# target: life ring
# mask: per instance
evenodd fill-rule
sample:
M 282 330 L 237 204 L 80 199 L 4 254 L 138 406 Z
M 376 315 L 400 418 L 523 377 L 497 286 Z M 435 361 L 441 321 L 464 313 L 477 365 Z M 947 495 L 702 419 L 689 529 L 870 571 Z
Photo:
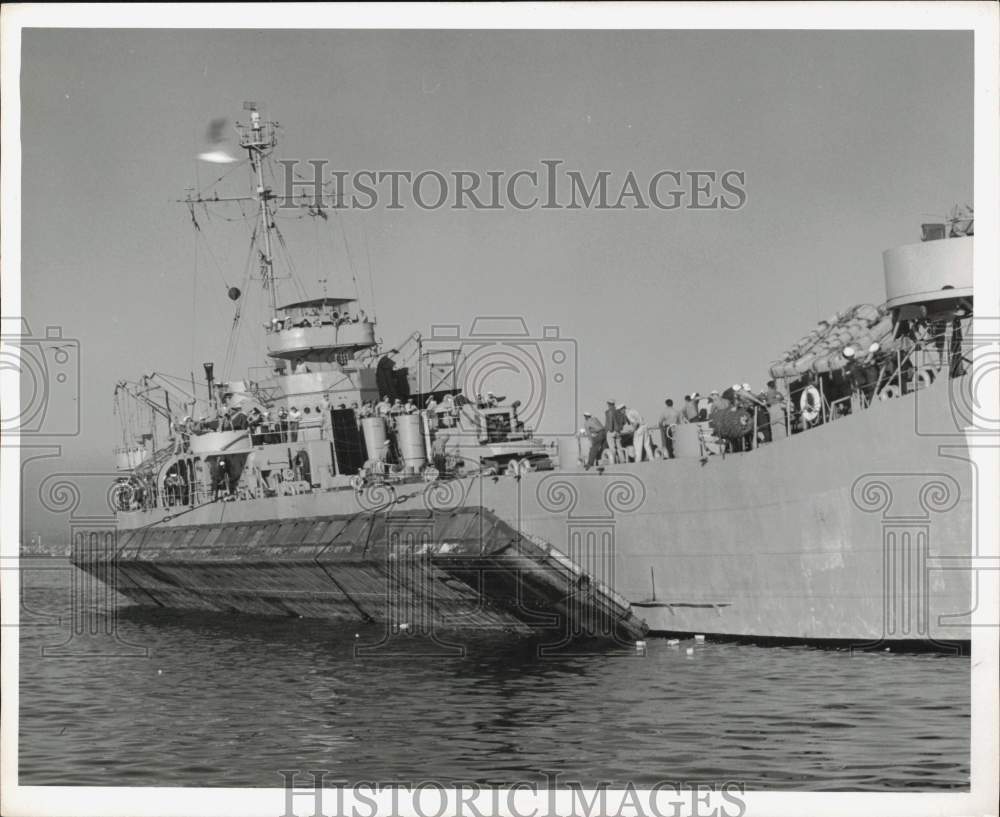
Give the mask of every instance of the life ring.
M 295 478 L 295 474 L 294 470 L 290 467 L 283 468 L 281 473 L 283 480 L 288 481 L 293 481 Z
M 134 499 L 134 487 L 127 483 L 121 483 L 114 488 L 114 503 L 118 510 L 126 511 L 129 510 Z
M 820 415 L 821 398 L 818 390 L 815 386 L 809 385 L 804 389 L 800 398 L 800 411 L 803 419 L 810 423 L 814 422 Z
M 878 393 L 878 400 L 883 401 L 895 398 L 899 396 L 899 391 L 896 385 L 888 385 Z
M 439 470 L 433 466 L 428 466 L 423 470 L 422 475 L 423 481 L 428 483 L 437 481 L 439 477 Z

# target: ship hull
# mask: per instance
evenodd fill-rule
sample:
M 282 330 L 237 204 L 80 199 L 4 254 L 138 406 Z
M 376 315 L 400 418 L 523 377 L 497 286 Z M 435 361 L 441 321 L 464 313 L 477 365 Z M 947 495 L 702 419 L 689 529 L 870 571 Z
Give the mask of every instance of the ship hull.
M 151 511 L 122 514 L 111 573 L 107 555 L 76 555 L 79 567 L 112 579 L 136 603 L 175 608 L 315 616 L 337 620 L 422 621 L 427 629 L 461 626 L 524 630 L 526 618 L 485 603 L 472 580 L 452 591 L 439 575 L 423 575 L 418 586 L 435 588 L 432 601 L 414 591 L 400 614 L 399 581 L 383 543 L 421 517 L 467 512 L 490 515 L 532 543 L 539 543 L 628 600 L 634 614 L 657 633 L 695 633 L 734 638 L 845 642 L 862 645 L 896 642 L 955 643 L 969 639 L 974 469 L 952 414 L 949 383 L 941 382 L 919 393 L 873 404 L 869 409 L 744 454 L 609 467 L 601 472 L 577 469 L 384 486 L 210 504 L 173 513 Z M 365 555 L 333 559 L 329 544 L 310 545 L 300 532 L 284 543 L 275 541 L 274 524 L 283 520 L 303 522 L 327 517 L 368 519 Z M 417 533 L 434 550 L 434 570 L 458 570 L 445 564 L 449 539 L 432 525 L 429 533 Z M 220 546 L 183 547 L 198 530 L 212 530 Z M 469 563 L 461 569 L 482 578 L 484 563 Z M 497 545 L 480 539 L 478 556 Z M 580 629 L 580 622 L 563 621 L 562 626 Z M 571 615 L 575 607 L 563 604 L 561 614 Z

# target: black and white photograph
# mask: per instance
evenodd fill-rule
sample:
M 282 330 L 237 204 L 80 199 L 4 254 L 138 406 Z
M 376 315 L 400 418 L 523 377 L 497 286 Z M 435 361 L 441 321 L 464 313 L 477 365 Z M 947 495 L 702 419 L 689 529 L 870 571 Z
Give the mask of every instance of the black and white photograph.
M 998 6 L 988 2 L 933 3 L 8 5 L 3 8 L 2 407 L 2 813 L 6 815 L 187 815 L 740 817 L 759 814 L 996 815 L 998 798 L 1000 303 L 998 296 Z

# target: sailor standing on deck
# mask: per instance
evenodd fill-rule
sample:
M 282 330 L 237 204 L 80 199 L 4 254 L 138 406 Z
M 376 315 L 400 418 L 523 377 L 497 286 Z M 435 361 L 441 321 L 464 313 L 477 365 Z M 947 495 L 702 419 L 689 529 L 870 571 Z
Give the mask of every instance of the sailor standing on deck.
M 614 400 L 608 400 L 606 409 L 604 426 L 611 462 L 616 463 L 624 461 L 624 456 L 621 445 L 621 433 L 624 423 L 618 411 Z
M 432 395 L 427 401 L 425 405 L 425 412 L 429 429 L 432 431 L 436 430 L 439 426 L 439 418 L 437 410 L 438 404 Z
M 322 398 L 320 407 L 321 417 L 321 439 L 332 439 L 332 405 L 330 401 L 329 394 L 325 392 Z
M 769 441 L 786 438 L 788 434 L 786 420 L 787 412 L 785 395 L 777 389 L 775 381 L 771 380 L 767 383 L 768 388 L 764 396 L 769 418 Z
M 693 395 L 685 395 L 684 399 L 685 401 L 682 412 L 684 422 L 692 423 L 698 421 L 698 409 L 695 400 L 697 396 L 697 392 Z
M 691 397 L 695 402 L 698 413 L 698 419 L 701 423 L 707 421 L 711 411 L 712 401 L 709 397 L 704 397 L 697 393 L 696 393 Z
M 743 383 L 739 395 L 740 406 L 751 415 L 751 420 L 748 431 L 743 440 L 744 450 L 750 451 L 754 448 L 761 437 L 767 437 L 762 428 L 768 425 L 762 421 L 765 406 L 762 396 L 758 396 L 752 386 L 748 383 Z
M 220 490 L 227 496 L 230 492 L 230 475 L 228 462 L 226 457 L 221 455 L 216 458 L 213 476 L 214 485 L 213 500 L 217 500 L 219 497 Z
M 298 430 L 301 419 L 301 414 L 296 406 L 292 406 L 288 413 L 289 441 L 292 442 L 297 442 Z
M 590 440 L 590 448 L 585 468 L 588 469 L 596 464 L 603 451 L 606 446 L 607 440 L 607 435 L 605 427 L 595 418 L 588 412 L 584 412 L 585 430 Z
M 648 427 L 640 413 L 635 408 L 626 408 L 626 417 L 629 423 L 633 428 L 633 445 L 635 453 L 635 462 L 641 462 L 644 458 L 651 461 L 653 458 L 652 446 L 650 436 L 648 432 Z
M 165 479 L 164 484 L 167 500 L 168 507 L 172 507 L 180 503 L 182 482 L 180 477 L 176 471 L 172 471 Z
M 247 415 L 247 424 L 251 434 L 251 443 L 258 446 L 263 440 L 261 433 L 261 428 L 263 420 L 261 412 L 259 407 L 255 405 L 251 407 Z
M 665 400 L 665 407 L 659 419 L 659 425 L 661 433 L 662 443 L 663 449 L 667 458 L 674 458 L 673 443 L 673 430 L 681 421 L 681 413 L 674 407 L 673 400 L 669 398 Z

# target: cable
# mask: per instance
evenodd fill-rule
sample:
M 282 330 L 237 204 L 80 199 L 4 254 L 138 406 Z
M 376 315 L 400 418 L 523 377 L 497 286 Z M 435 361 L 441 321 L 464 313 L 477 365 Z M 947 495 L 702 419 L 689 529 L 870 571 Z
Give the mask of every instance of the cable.
M 374 288 L 368 232 L 362 223 L 362 229 L 365 241 L 366 256 L 369 275 L 370 290 L 372 319 L 374 323 L 376 320 L 376 310 Z
M 241 325 L 242 301 L 238 299 L 229 336 L 222 370 L 225 380 L 229 380 L 236 353 Z M 245 271 L 244 282 L 245 292 L 249 292 L 249 284 L 251 276 L 252 262 L 256 245 L 257 230 L 255 226 L 250 238 L 250 244 L 245 265 Z
M 339 212 L 339 208 L 334 207 L 334 214 L 341 228 L 341 234 L 346 254 L 354 285 L 356 300 L 360 300 L 360 295 L 355 267 L 346 236 L 346 229 Z

